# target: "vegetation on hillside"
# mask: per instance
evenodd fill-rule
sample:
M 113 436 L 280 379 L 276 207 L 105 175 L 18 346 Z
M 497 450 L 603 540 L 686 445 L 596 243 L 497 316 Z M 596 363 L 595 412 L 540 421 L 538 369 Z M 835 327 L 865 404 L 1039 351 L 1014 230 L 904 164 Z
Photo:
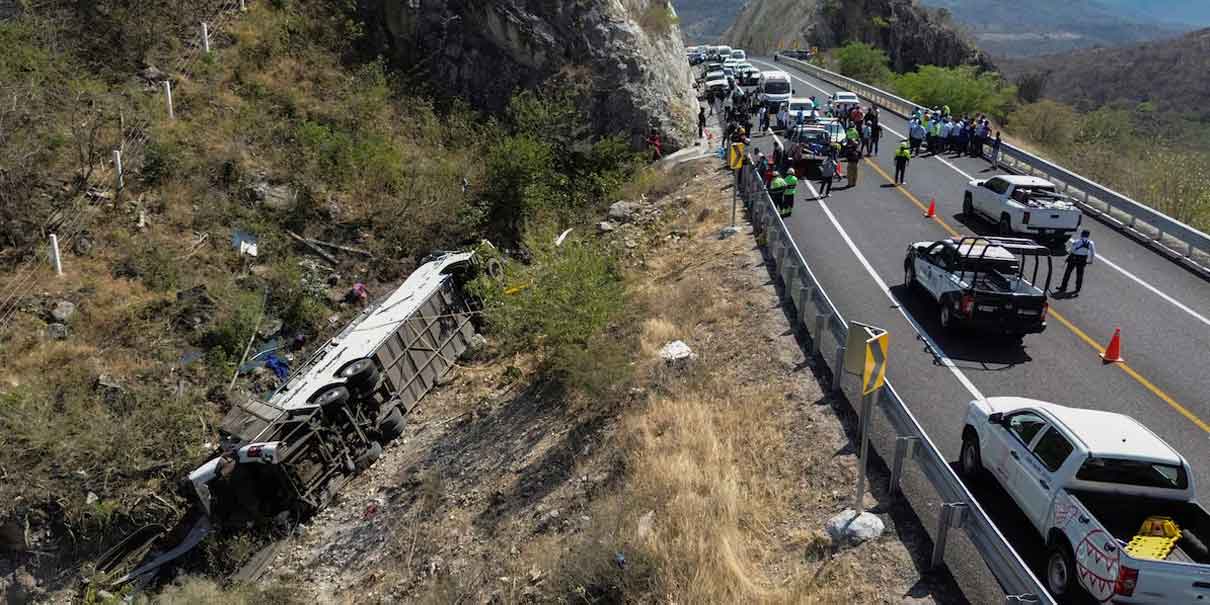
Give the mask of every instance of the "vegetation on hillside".
M 568 294 L 567 305 L 544 309 L 538 331 L 564 330 L 551 368 L 561 377 L 586 345 L 571 334 L 581 327 L 595 333 L 609 315 L 579 308 L 581 299 L 617 300 L 612 260 L 592 249 L 552 258 L 536 242 L 612 202 L 638 163 L 623 141 L 585 139 L 586 123 L 575 107 L 591 90 L 583 80 L 550 86 L 558 95 L 519 94 L 503 118 L 481 115 L 455 102 L 426 98 L 424 84 L 401 77 L 380 60 L 358 54 L 361 27 L 341 3 L 258 2 L 214 37 L 214 54 L 204 57 L 169 34 L 192 31 L 200 6 L 180 11 L 166 4 L 124 12 L 123 2 L 98 0 L 95 13 L 48 4 L 0 25 L 0 89 L 16 92 L 18 103 L 0 103 L 0 224 L 0 279 L 7 306 L 16 277 L 35 271 L 0 329 L 0 463 L 10 474 L 0 491 L 0 522 L 47 531 L 67 562 L 85 558 L 137 526 L 171 522 L 182 510 L 173 485 L 216 444 L 213 426 L 230 405 L 227 384 L 256 329 L 275 317 L 283 322 L 275 336 L 287 341 L 319 341 L 356 311 L 337 302 L 356 280 L 380 295 L 433 249 L 447 249 L 489 238 L 505 248 L 532 247 L 532 261 L 521 273 Z M 92 250 L 66 256 L 66 276 L 55 280 L 40 263 L 27 263 L 47 226 L 66 215 L 86 226 Z M 144 124 L 145 152 L 126 156 L 125 189 L 116 193 L 106 160 L 134 124 Z M 341 256 L 336 264 L 320 261 L 290 239 L 288 231 L 367 250 L 375 260 Z M 167 119 L 159 87 L 134 76 L 147 63 L 172 71 L 177 119 Z M 75 303 L 65 339 L 47 338 L 49 309 L 58 299 Z M 259 257 L 245 257 L 229 244 L 237 231 L 258 239 Z M 98 54 L 99 39 L 115 42 L 109 54 Z

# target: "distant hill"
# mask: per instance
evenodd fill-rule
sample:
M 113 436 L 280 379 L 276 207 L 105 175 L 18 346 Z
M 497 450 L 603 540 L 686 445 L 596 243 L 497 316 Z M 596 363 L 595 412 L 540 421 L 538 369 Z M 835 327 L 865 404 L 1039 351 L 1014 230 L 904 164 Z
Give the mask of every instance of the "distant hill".
M 1124 15 L 1131 15 L 1135 17 L 1144 17 L 1163 22 L 1189 26 L 1210 26 L 1210 1 L 1204 0 L 1165 0 L 1161 3 L 1154 0 L 1096 0 L 1102 4 Z
M 1029 59 L 1005 60 L 998 63 L 1005 75 L 1014 78 L 1026 73 L 1051 71 L 1051 75 L 1043 92 L 1044 96 L 1075 105 L 1078 109 L 1090 110 L 1106 105 L 1123 105 L 1134 107 L 1146 101 L 1156 111 L 1178 113 L 1210 123 L 1210 88 L 1207 84 L 1207 75 L 1210 71 L 1210 29 L 1203 29 L 1174 39 L 1152 42 L 1130 47 L 1103 49 L 1090 49 Z
M 744 4 L 743 0 L 673 0 L 673 5 L 680 19 L 681 29 L 689 45 L 717 43 L 723 33 L 734 21 Z
M 1182 19 L 1171 18 L 1175 13 L 1169 9 L 1174 0 L 1163 1 L 1164 10 L 1157 11 L 1153 0 L 922 0 L 923 4 L 948 10 L 955 20 L 967 28 L 983 50 L 995 56 L 1028 56 L 1057 53 L 1098 46 L 1123 46 L 1178 35 L 1197 27 L 1195 20 L 1184 26 L 1178 24 Z M 1191 0 L 1188 9 L 1180 14 L 1192 14 L 1203 6 L 1210 7 L 1210 0 L 1195 0 L 1199 7 L 1194 7 Z M 1183 0 L 1176 0 L 1175 5 L 1184 4 Z M 1149 10 L 1144 10 L 1144 5 L 1151 5 Z

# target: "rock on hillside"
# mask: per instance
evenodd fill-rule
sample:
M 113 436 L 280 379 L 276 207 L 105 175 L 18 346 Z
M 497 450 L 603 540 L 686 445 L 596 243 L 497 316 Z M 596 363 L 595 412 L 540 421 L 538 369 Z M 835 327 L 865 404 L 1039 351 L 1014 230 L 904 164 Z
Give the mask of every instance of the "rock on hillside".
M 865 42 L 886 50 L 891 59 L 891 68 L 899 72 L 910 71 L 924 64 L 947 66 L 971 64 L 986 68 L 992 68 L 990 60 L 970 42 L 942 13 L 922 7 L 914 0 L 752 0 L 746 7 L 724 38 L 736 46 L 763 53 L 773 50 L 780 42 L 804 41 L 809 45 L 826 48 L 839 46 L 849 41 Z
M 637 146 L 650 126 L 662 129 L 667 148 L 679 148 L 692 142 L 690 127 L 696 124 L 697 103 L 692 93 L 692 77 L 685 58 L 684 45 L 666 0 L 581 0 L 574 2 L 552 2 L 545 0 L 360 0 L 366 21 L 379 44 L 401 65 L 429 75 L 437 87 L 466 99 L 478 107 L 494 110 L 504 107 L 515 88 L 536 88 L 558 73 L 586 73 L 592 78 L 593 94 L 589 111 L 599 134 L 629 133 Z

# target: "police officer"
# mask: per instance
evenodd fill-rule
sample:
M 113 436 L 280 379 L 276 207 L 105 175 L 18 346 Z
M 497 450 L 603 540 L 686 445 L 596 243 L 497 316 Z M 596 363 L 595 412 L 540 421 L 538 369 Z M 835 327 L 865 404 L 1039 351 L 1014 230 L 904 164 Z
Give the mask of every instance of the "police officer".
M 787 172 L 787 175 L 784 180 L 785 185 L 784 194 L 782 198 L 782 204 L 779 210 L 782 217 L 788 217 L 792 214 L 798 179 L 794 168 L 790 168 Z
M 900 144 L 895 154 L 894 160 L 895 164 L 895 182 L 898 186 L 906 184 L 905 179 L 907 166 L 912 156 L 908 141 L 904 140 Z
M 1072 239 L 1067 242 L 1068 253 L 1063 280 L 1055 294 L 1062 294 L 1066 291 L 1070 277 L 1074 269 L 1076 275 L 1076 288 L 1072 295 L 1078 294 L 1082 287 L 1085 267 L 1093 263 L 1095 256 L 1095 244 L 1090 238 L 1090 230 L 1083 230 L 1078 239 Z

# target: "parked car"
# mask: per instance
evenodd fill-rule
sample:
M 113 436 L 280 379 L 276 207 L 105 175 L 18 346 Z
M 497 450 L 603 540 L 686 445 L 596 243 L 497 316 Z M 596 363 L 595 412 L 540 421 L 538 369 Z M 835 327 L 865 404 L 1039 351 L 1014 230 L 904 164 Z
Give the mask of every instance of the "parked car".
M 1193 476 L 1187 459 L 1132 417 L 1105 411 L 1073 408 L 1021 397 L 996 397 L 970 402 L 963 430 L 960 469 L 969 482 L 991 475 L 1017 504 L 1048 547 L 1045 579 L 1049 591 L 1059 602 L 1070 602 L 1083 592 L 1099 603 L 1132 604 L 1186 604 L 1210 602 L 1210 514 L 1197 502 Z
M 839 91 L 831 95 L 829 107 L 833 115 L 838 116 L 848 115 L 854 107 L 860 106 L 860 100 L 855 93 L 844 91 Z

